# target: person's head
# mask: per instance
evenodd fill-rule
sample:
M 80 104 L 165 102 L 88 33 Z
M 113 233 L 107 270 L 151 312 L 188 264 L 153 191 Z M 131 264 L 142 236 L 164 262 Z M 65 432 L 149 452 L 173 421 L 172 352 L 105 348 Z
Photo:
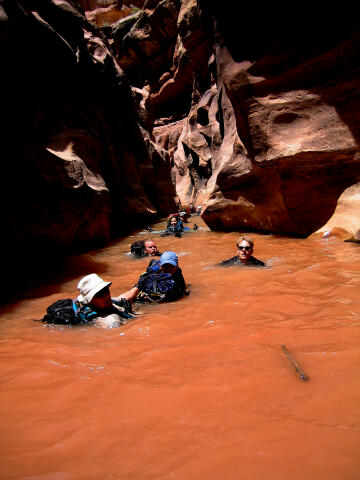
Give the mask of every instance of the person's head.
M 175 227 L 177 224 L 177 219 L 176 217 L 172 217 L 170 220 L 170 225 L 171 227 Z
M 243 263 L 247 262 L 251 256 L 253 252 L 254 243 L 253 240 L 248 237 L 244 236 L 243 236 L 238 239 L 236 244 L 237 246 L 237 254 L 240 259 Z
M 110 286 L 112 282 L 106 282 L 96 274 L 93 273 L 82 278 L 78 284 L 78 288 L 80 292 L 79 296 L 76 298 L 79 302 L 85 305 L 89 304 L 99 309 L 111 308 L 112 304 L 110 293 Z
M 154 241 L 150 239 L 146 239 L 144 243 L 144 254 L 146 255 L 153 256 L 157 255 L 158 252 L 157 247 Z
M 165 273 L 169 273 L 172 275 L 174 274 L 178 267 L 178 258 L 175 252 L 171 251 L 165 251 L 161 256 L 159 261 L 161 270 Z

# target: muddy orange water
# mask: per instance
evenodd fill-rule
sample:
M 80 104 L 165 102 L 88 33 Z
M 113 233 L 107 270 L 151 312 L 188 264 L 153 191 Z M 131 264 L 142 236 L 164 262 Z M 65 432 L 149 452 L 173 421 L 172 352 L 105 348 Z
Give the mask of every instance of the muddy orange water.
M 214 264 L 234 255 L 237 233 L 218 233 L 209 231 L 198 217 L 191 217 L 188 224 L 198 223 L 201 228 L 180 238 L 152 235 L 161 250 L 174 249 L 178 254 L 185 279 L 191 286 L 190 296 L 171 304 L 145 306 L 137 319 L 119 328 L 106 330 L 88 326 L 68 328 L 45 326 L 32 320 L 43 316 L 47 305 L 58 299 L 75 296 L 77 283 L 83 275 L 94 272 L 112 282 L 111 293 L 116 296 L 133 285 L 148 263 L 147 259 L 136 260 L 126 255 L 133 240 L 147 237 L 144 232 L 121 240 L 103 249 L 70 259 L 59 274 L 28 288 L 22 300 L 1 309 L 1 478 L 32 480 L 258 480 L 360 480 L 360 387 L 359 383 L 360 245 L 331 238 L 292 239 L 269 235 L 253 234 L 256 255 L 270 266 L 265 269 L 234 267 L 223 269 Z M 302 382 L 280 348 L 284 344 L 311 380 Z

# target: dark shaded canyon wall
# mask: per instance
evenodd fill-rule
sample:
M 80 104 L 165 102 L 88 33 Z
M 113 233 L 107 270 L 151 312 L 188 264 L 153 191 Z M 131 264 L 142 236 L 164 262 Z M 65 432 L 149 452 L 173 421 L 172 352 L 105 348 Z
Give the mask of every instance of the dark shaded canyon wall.
M 143 128 L 136 99 L 124 74 L 115 61 L 105 38 L 85 18 L 77 3 L 70 1 L 4 1 L 0 2 L 1 87 L 2 201 L 5 213 L 3 217 L 1 247 L 13 261 L 9 270 L 13 271 L 26 265 L 29 259 L 50 257 L 55 260 L 59 252 L 101 244 L 112 236 L 121 234 L 156 217 L 173 211 L 175 207 L 175 191 L 172 183 L 169 157 L 153 143 L 148 132 Z
M 253 6 L 243 2 L 200 0 L 166 0 L 155 2 L 148 0 L 138 19 L 119 38 L 115 35 L 116 58 L 132 82 L 147 92 L 146 104 L 156 112 L 154 134 L 159 145 L 168 151 L 174 164 L 173 173 L 181 203 L 203 203 L 203 218 L 212 229 L 257 231 L 306 236 L 317 230 L 329 220 L 343 191 L 360 181 L 359 137 L 360 37 L 356 16 L 350 8 L 321 10 L 313 5 L 301 4 L 295 12 L 275 6 Z

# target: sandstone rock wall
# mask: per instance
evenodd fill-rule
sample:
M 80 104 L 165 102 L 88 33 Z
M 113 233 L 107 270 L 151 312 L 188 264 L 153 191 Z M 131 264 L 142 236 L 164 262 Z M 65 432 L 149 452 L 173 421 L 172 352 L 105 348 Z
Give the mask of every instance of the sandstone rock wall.
M 360 33 L 354 12 L 330 8 L 320 13 L 301 5 L 295 15 L 276 8 L 222 0 L 146 0 L 139 12 L 102 29 L 89 22 L 76 0 L 0 0 L 0 17 L 2 117 L 2 204 L 6 205 L 2 251 L 19 253 L 20 263 L 32 253 L 57 252 L 99 243 L 177 208 L 176 203 L 203 203 L 203 218 L 212 229 L 270 232 L 306 236 L 322 228 L 332 216 L 343 192 L 360 181 L 359 131 L 360 55 Z M 354 221 L 351 228 L 357 230 L 358 221 Z
M 159 2 L 147 1 L 137 20 L 115 38 L 116 59 L 132 83 L 147 92 L 145 107 L 154 112 L 154 134 L 159 145 L 167 147 L 173 166 L 173 176 L 180 201 L 183 205 L 193 202 L 203 204 L 203 218 L 212 229 L 261 231 L 302 236 L 307 236 L 326 223 L 334 212 L 341 193 L 359 180 L 359 115 L 360 55 L 359 28 L 351 11 L 334 9 L 318 10 L 301 5 L 295 15 L 279 8 L 244 4 L 240 2 L 203 0 L 163 0 Z
M 59 253 L 105 243 L 111 236 L 120 235 L 160 215 L 165 215 L 175 209 L 175 190 L 171 180 L 171 167 L 169 158 L 152 141 L 148 132 L 142 128 L 137 101 L 125 76 L 115 61 L 106 38 L 85 19 L 75 1 L 8 1 L 0 2 L 0 37 L 2 56 L 1 92 L 2 204 L 6 208 L 1 243 L 2 251 L 15 256 L 15 263 L 23 267 L 29 259 L 44 258 L 47 254 L 55 260 Z
M 333 213 L 339 197 L 344 190 L 358 181 L 360 173 L 359 136 L 360 38 L 357 26 L 350 13 L 302 11 L 291 17 L 274 11 L 257 11 L 254 7 L 227 3 L 205 2 L 200 4 L 213 25 L 218 112 L 205 127 L 208 131 L 211 123 L 211 135 L 204 135 L 204 123 L 188 126 L 193 134 L 187 136 L 188 155 L 180 154 L 179 175 L 188 178 L 177 181 L 179 185 L 194 183 L 191 174 L 183 169 L 184 162 L 192 166 L 199 155 L 197 138 L 199 133 L 210 139 L 210 153 L 203 159 L 212 165 L 207 170 L 212 173 L 206 184 L 203 218 L 212 229 L 251 230 L 306 236 L 323 226 Z M 189 118 L 189 123 L 198 116 L 204 105 L 198 104 Z M 180 196 L 189 195 L 192 189 L 184 188 Z

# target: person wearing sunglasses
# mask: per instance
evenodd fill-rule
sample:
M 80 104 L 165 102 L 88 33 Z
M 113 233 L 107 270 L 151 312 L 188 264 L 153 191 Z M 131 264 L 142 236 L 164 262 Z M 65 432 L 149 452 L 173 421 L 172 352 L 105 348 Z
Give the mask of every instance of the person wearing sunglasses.
M 248 237 L 244 236 L 238 239 L 236 243 L 237 249 L 237 255 L 227 260 L 222 261 L 220 265 L 226 267 L 232 265 L 246 265 L 265 266 L 265 263 L 259 260 L 252 256 L 254 248 L 254 241 Z

